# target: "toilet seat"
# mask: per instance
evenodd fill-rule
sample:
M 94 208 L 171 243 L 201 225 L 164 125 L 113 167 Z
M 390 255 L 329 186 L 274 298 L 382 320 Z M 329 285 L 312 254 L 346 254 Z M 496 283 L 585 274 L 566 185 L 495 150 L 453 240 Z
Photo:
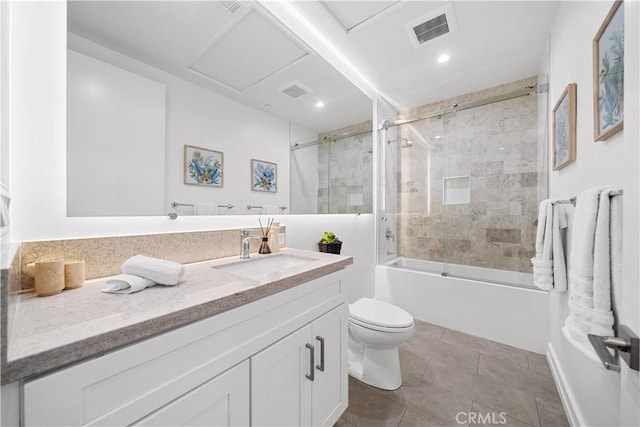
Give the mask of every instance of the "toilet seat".
M 387 333 L 400 333 L 408 331 L 413 329 L 413 325 L 408 327 L 401 328 L 391 327 L 387 327 L 369 324 L 361 321 L 352 317 L 349 317 L 349 322 L 362 327 L 368 329 L 375 331 Z
M 369 329 L 387 332 L 403 332 L 413 327 L 414 323 L 413 317 L 409 313 L 402 309 L 393 305 L 380 301 L 367 298 L 362 298 L 354 303 L 349 305 L 349 321 Z

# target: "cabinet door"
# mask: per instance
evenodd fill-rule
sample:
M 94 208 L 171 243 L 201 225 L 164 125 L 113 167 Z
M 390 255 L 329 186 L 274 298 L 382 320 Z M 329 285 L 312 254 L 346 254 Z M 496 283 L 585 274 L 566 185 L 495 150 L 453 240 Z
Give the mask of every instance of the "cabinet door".
M 139 421 L 133 424 L 143 426 L 247 426 L 249 422 L 250 394 L 249 361 L 247 360 L 205 383 Z
M 339 418 L 346 408 L 348 403 L 348 377 L 347 354 L 347 334 L 348 308 L 346 304 L 342 304 L 316 320 L 312 324 L 312 333 L 316 354 L 315 361 L 316 365 L 315 380 L 312 387 L 312 417 L 314 426 L 327 425 L 332 426 Z
M 311 325 L 307 325 L 260 352 L 251 358 L 251 419 L 252 425 L 261 426 L 306 426 L 311 425 L 311 380 L 305 376 L 313 374 L 314 368 L 310 364 L 312 357 L 311 350 L 307 346 L 311 341 Z

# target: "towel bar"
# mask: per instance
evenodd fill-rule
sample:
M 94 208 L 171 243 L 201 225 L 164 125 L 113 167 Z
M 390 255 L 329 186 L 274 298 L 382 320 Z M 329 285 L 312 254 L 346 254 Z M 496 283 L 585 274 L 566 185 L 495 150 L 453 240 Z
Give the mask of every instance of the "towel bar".
M 577 197 L 575 196 L 569 199 L 563 200 L 558 200 L 550 202 L 554 205 L 557 204 L 571 204 L 575 206 L 577 201 Z M 609 195 L 611 197 L 622 195 L 624 193 L 622 189 L 610 192 Z

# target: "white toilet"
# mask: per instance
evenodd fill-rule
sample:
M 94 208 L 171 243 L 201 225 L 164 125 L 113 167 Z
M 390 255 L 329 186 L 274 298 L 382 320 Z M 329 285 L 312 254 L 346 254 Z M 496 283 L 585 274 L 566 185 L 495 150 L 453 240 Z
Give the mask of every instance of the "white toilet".
M 400 387 L 402 383 L 399 358 L 398 346 L 411 338 L 414 332 L 414 319 L 408 312 L 391 304 L 368 298 L 362 298 L 349 306 L 349 320 L 348 324 L 349 336 L 349 375 L 367 384 L 386 390 L 394 390 Z

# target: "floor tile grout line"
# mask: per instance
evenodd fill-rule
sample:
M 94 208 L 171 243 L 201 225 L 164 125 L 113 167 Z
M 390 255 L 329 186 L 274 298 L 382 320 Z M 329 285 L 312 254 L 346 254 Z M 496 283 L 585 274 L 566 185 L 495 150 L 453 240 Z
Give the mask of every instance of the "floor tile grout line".
M 453 394 L 463 399 L 469 400 L 483 406 L 490 407 L 489 405 L 481 402 L 476 401 L 449 388 L 444 384 L 438 382 L 434 382 L 426 380 L 433 384 L 434 384 L 447 390 Z M 540 426 L 539 414 L 537 407 L 537 402 L 535 398 L 536 395 L 532 393 L 523 391 L 517 388 L 504 383 L 500 382 L 500 384 L 509 389 L 515 390 L 525 395 L 528 395 L 532 397 L 536 405 L 536 414 L 538 421 L 538 426 Z M 530 425 L 529 423 L 522 421 L 519 417 L 511 416 L 515 419 L 521 422 L 526 425 Z M 483 376 L 486 378 L 490 378 L 491 377 Z M 424 380 L 424 374 L 422 378 Z M 531 427 L 537 427 L 536 425 Z M 425 372 L 426 375 L 426 369 Z
M 407 412 L 407 407 L 403 405 L 404 407 L 403 411 L 402 416 L 401 416 L 397 426 L 398 427 L 401 425 Z
M 538 399 L 537 401 L 536 396 L 534 393 L 534 400 L 536 408 L 536 412 L 538 417 L 538 423 L 541 427 L 542 426 L 540 414 L 540 409 L 538 405 Z
M 515 416 L 509 414 L 509 413 L 510 412 L 497 410 L 490 406 L 482 403 L 472 399 L 472 403 L 482 406 L 491 410 L 492 411 L 500 413 L 503 412 L 508 415 L 512 418 L 524 424 L 525 425 L 532 427 L 536 427 L 537 426 L 532 426 L 528 423 Z M 537 402 L 536 405 L 536 413 L 538 420 L 538 426 L 542 427 L 540 421 L 540 419 L 537 407 Z
M 528 350 L 523 349 L 505 344 L 485 338 L 467 333 L 462 331 L 458 331 L 453 329 L 445 328 L 443 331 L 439 340 L 444 343 L 471 350 L 481 353 L 478 350 L 470 348 L 466 346 L 444 341 L 441 339 L 446 331 L 449 330 L 455 333 L 463 334 L 471 337 L 477 339 L 491 343 L 491 345 L 496 345 L 500 347 L 504 347 L 504 350 L 517 354 L 521 354 L 527 362 L 527 367 L 528 365 Z M 489 356 L 494 356 L 491 354 L 486 354 Z

